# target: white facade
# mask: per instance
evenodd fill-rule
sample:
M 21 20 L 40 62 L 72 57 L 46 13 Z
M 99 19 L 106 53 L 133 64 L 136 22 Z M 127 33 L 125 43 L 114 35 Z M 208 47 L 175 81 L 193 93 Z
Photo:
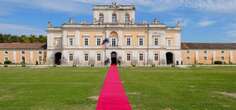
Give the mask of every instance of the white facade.
M 69 19 L 69 23 L 64 24 L 60 27 L 53 27 L 50 22 L 48 26 L 47 50 L 48 64 L 76 65 L 86 66 L 89 65 L 104 65 L 106 60 L 110 62 L 106 64 L 109 64 L 113 62 L 114 58 L 111 53 L 117 53 L 116 61 L 122 65 L 138 65 L 142 66 L 147 65 L 154 65 L 179 64 L 182 62 L 181 55 L 181 30 L 179 26 L 171 28 L 163 24 L 160 24 L 159 21 L 155 20 L 151 24 L 143 23 L 139 24 L 135 22 L 135 6 L 131 5 L 121 5 L 113 4 L 111 5 L 96 5 L 93 10 L 93 14 L 94 19 L 92 24 L 84 24 L 86 23 L 78 24 Z M 103 45 L 102 42 L 108 41 L 110 42 Z M 116 18 L 112 16 L 116 14 Z

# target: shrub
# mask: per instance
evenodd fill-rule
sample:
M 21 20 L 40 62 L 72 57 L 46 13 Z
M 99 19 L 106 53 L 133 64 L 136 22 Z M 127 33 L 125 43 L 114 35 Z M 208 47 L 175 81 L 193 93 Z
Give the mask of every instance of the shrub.
M 154 64 L 150 65 L 153 67 L 156 67 L 156 65 Z
M 215 61 L 214 64 L 223 64 L 223 62 L 221 61 Z
M 11 64 L 13 63 L 9 60 L 7 60 L 3 62 L 5 63 L 3 64 Z

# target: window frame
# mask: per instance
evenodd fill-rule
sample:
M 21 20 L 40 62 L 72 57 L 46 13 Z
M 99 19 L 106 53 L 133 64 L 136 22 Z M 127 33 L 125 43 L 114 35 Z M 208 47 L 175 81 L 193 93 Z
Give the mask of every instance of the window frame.
M 112 15 L 112 23 L 117 23 L 118 22 L 117 15 L 118 14 L 114 13 Z
M 84 45 L 85 47 L 89 46 L 89 38 L 88 37 L 84 37 Z
M 85 53 L 87 54 L 84 54 L 84 61 L 89 61 L 89 54 Z
M 113 47 L 117 47 L 117 38 L 111 38 L 111 46 Z
M 97 53 L 97 55 L 95 56 L 97 56 L 96 60 L 99 61 L 101 61 L 101 53 Z
M 70 62 L 74 60 L 74 54 L 70 53 L 69 56 L 69 60 Z
M 144 46 L 144 37 L 139 37 L 138 39 L 140 39 L 138 41 L 139 46 Z M 141 44 L 143 44 L 141 45 Z M 142 43 L 141 42 L 142 42 Z
M 69 46 L 74 46 L 74 38 L 68 38 L 69 40 Z
M 131 46 L 131 37 L 127 37 L 126 40 L 126 46 Z
M 102 42 L 102 38 L 100 37 L 96 37 L 96 46 L 101 46 Z M 98 42 L 99 40 L 99 44 Z
M 129 53 L 127 53 L 126 57 L 126 61 L 131 61 L 131 54 Z
M 139 55 L 139 61 L 144 61 L 144 55 L 145 54 L 141 53 Z
M 154 55 L 154 61 L 159 61 L 159 55 L 160 54 L 156 53 Z

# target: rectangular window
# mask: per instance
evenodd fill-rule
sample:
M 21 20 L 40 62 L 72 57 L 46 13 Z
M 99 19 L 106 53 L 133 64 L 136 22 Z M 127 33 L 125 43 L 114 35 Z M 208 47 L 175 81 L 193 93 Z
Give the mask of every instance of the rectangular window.
M 129 36 L 127 39 L 127 46 L 130 46 L 131 44 L 131 38 Z
M 139 60 L 142 61 L 144 60 L 144 55 L 143 54 L 139 54 Z
M 116 14 L 112 14 L 112 23 L 117 23 L 117 15 Z
M 158 54 L 155 54 L 154 56 L 154 60 L 157 61 L 158 61 Z
M 130 61 L 131 59 L 131 54 L 127 54 L 127 61 Z
M 99 52 L 97 55 L 97 61 L 101 61 L 101 54 Z
M 206 56 L 203 58 L 206 60 L 208 60 L 208 57 Z
M 154 45 L 157 46 L 158 46 L 158 38 L 156 36 L 154 39 Z
M 101 38 L 97 38 L 96 41 L 96 45 L 99 46 L 101 45 Z
M 116 42 L 116 38 L 112 38 L 112 47 L 113 47 L 117 46 Z
M 144 41 L 143 38 L 139 38 L 139 46 L 143 46 L 144 45 Z
M 84 38 L 84 46 L 88 46 L 89 44 L 89 39 L 88 38 Z
M 69 54 L 69 61 L 73 61 L 74 57 L 73 59 L 73 54 Z
M 85 54 L 84 57 L 85 61 L 88 61 L 89 59 L 89 58 L 88 54 Z
M 171 40 L 168 40 L 168 45 L 167 43 L 168 47 L 171 47 Z
M 69 38 L 69 46 L 73 46 L 73 38 Z

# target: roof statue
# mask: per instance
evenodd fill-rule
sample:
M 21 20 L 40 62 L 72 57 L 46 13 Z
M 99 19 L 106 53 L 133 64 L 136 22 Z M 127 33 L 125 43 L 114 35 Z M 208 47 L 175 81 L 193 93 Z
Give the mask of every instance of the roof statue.
M 50 22 L 52 21 L 48 21 L 48 28 L 49 28 L 53 27 L 52 23 Z

